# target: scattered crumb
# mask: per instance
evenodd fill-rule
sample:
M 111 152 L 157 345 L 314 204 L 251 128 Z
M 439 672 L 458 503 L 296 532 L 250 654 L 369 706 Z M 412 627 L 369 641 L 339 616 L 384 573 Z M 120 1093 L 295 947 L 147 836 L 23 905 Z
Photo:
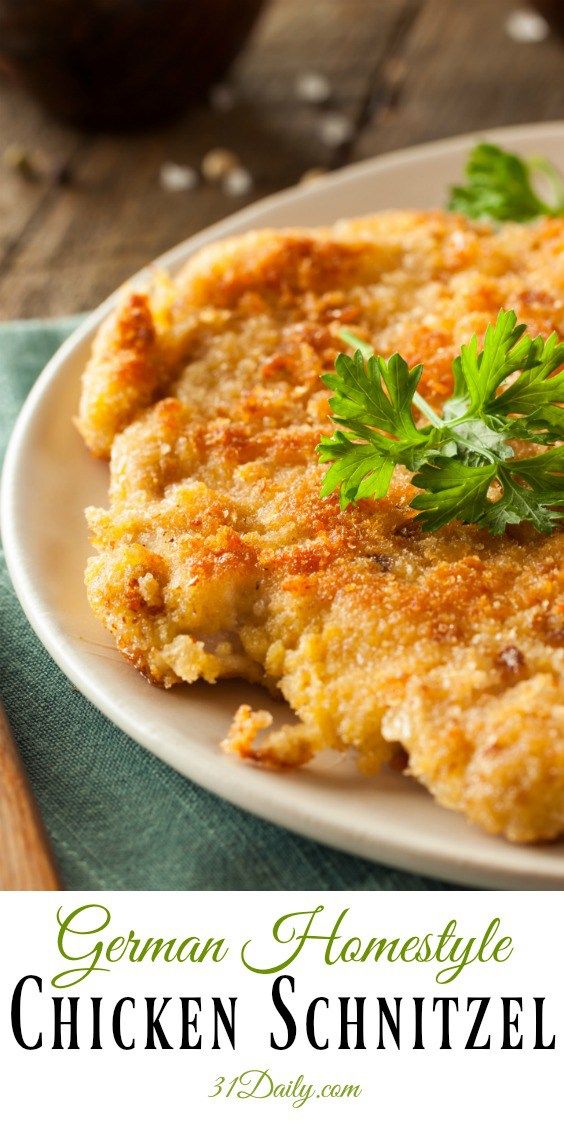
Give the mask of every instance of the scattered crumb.
M 327 146 L 336 147 L 350 140 L 353 134 L 353 127 L 351 121 L 343 114 L 337 111 L 324 114 L 320 120 L 318 129 L 320 138 Z
M 528 8 L 523 8 L 512 11 L 506 21 L 505 28 L 508 36 L 516 42 L 531 43 L 541 42 L 547 38 L 550 32 L 549 25 L 542 15 Z
M 238 169 L 240 165 L 240 161 L 236 153 L 226 148 L 216 148 L 209 151 L 203 158 L 201 164 L 201 170 L 203 178 L 210 183 L 220 183 L 231 172 Z
M 236 167 L 227 172 L 223 179 L 221 186 L 225 194 L 235 197 L 245 195 L 252 189 L 253 183 L 253 179 L 251 173 L 246 169 L 242 167 Z
M 170 161 L 165 163 L 161 166 L 159 176 L 161 187 L 168 192 L 174 192 L 187 191 L 192 189 L 198 184 L 198 175 L 195 169 L 189 166 L 180 165 Z
M 227 736 L 221 743 L 222 749 L 227 752 L 245 758 L 250 757 L 253 751 L 252 746 L 254 741 L 261 731 L 268 729 L 273 724 L 273 717 L 271 713 L 265 710 L 253 711 L 249 705 L 243 704 L 237 709 Z
M 223 751 L 250 760 L 267 767 L 278 769 L 302 766 L 311 760 L 318 749 L 306 726 L 302 724 L 285 725 L 264 739 L 258 748 L 254 746 L 254 741 L 261 732 L 270 728 L 273 722 L 273 716 L 266 710 L 253 711 L 249 705 L 243 704 L 237 709 L 227 737 L 220 743 Z
M 299 180 L 299 184 L 306 184 L 311 183 L 321 178 L 326 175 L 327 171 L 325 168 L 315 167 L 304 172 Z
M 331 94 L 331 85 L 328 78 L 325 75 L 318 72 L 310 71 L 312 72 L 302 72 L 297 75 L 295 83 L 295 94 L 301 100 L 313 104 L 322 104 L 328 100 Z

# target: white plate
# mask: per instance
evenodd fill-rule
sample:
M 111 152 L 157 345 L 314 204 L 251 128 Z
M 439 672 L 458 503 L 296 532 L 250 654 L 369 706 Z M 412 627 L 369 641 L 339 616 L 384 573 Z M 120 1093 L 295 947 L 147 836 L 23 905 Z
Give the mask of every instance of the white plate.
M 95 330 L 114 302 L 113 296 L 74 333 L 47 366 L 24 406 L 14 431 L 5 464 L 2 498 L 2 530 L 6 556 L 14 586 L 32 626 L 57 663 L 84 695 L 131 737 L 197 783 L 251 811 L 304 834 L 365 857 L 460 883 L 506 888 L 564 888 L 564 845 L 528 848 L 514 846 L 470 828 L 459 815 L 441 809 L 419 785 L 386 771 L 368 783 L 336 754 L 328 754 L 305 770 L 277 776 L 226 757 L 217 748 L 241 699 L 264 705 L 266 694 L 235 682 L 165 691 L 152 687 L 122 659 L 88 609 L 82 578 L 88 547 L 83 512 L 87 504 L 106 504 L 108 468 L 88 456 L 70 421 L 76 409 L 79 379 Z M 442 206 L 448 184 L 458 180 L 474 137 L 468 136 L 400 152 L 355 165 L 305 187 L 293 188 L 252 206 L 178 246 L 158 261 L 169 269 L 178 269 L 195 250 L 214 239 L 262 226 L 321 224 L 387 207 Z M 488 137 L 528 154 L 547 155 L 564 169 L 564 122 L 491 131 Z M 278 718 L 288 715 L 284 706 L 273 707 Z

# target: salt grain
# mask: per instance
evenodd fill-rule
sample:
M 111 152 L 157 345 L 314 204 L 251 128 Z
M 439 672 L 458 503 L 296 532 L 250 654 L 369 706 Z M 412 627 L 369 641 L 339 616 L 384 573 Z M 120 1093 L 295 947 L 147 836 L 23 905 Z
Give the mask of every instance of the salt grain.
M 345 143 L 350 140 L 353 134 L 353 128 L 351 123 L 345 115 L 337 112 L 325 114 L 320 121 L 319 126 L 319 136 L 323 143 L 332 147 L 336 147 Z
M 531 43 L 541 42 L 547 38 L 550 30 L 547 22 L 540 14 L 526 8 L 514 10 L 507 18 L 505 28 L 508 36 L 516 42 Z
M 301 100 L 313 104 L 321 104 L 327 101 L 331 94 L 331 85 L 327 77 L 319 72 L 303 72 L 297 75 L 295 85 L 295 90 L 296 96 Z
M 242 167 L 235 167 L 225 175 L 222 181 L 222 189 L 227 195 L 235 197 L 246 195 L 251 189 L 253 185 L 253 179 L 249 171 Z
M 192 167 L 179 165 L 173 162 L 166 162 L 161 166 L 159 176 L 161 187 L 168 192 L 178 192 L 191 190 L 198 184 L 198 174 Z

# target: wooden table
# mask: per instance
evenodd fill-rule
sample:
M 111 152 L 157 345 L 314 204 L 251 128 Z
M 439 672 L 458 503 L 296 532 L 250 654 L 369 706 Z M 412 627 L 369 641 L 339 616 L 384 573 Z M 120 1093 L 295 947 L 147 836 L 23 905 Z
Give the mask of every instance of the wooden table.
M 175 243 L 252 199 L 294 183 L 312 166 L 334 167 L 388 150 L 463 131 L 480 130 L 507 123 L 554 119 L 564 116 L 564 42 L 552 35 L 540 42 L 516 42 L 508 36 L 505 22 L 520 0 L 271 0 L 229 79 L 237 95 L 236 106 L 223 113 L 204 105 L 191 109 L 178 123 L 143 135 L 119 137 L 82 134 L 51 121 L 19 91 L 0 87 L 0 144 L 19 144 L 51 164 L 66 163 L 72 178 L 67 187 L 48 179 L 29 184 L 7 166 L 0 169 L 0 316 L 4 318 L 54 315 L 90 308 L 140 266 Z M 220 145 L 235 149 L 254 177 L 254 189 L 244 200 L 229 198 L 217 187 L 203 185 L 192 191 L 166 193 L 159 183 L 159 171 L 165 160 L 196 166 L 208 149 Z M 321 71 L 331 80 L 334 106 L 351 124 L 350 138 L 333 148 L 320 139 L 320 110 L 296 98 L 296 77 L 307 71 Z

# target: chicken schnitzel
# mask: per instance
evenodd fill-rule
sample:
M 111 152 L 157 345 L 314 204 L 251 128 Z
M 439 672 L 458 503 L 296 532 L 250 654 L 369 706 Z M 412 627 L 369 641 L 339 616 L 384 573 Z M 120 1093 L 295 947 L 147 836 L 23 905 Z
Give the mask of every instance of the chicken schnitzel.
M 433 533 L 423 532 L 409 504 L 415 493 L 408 471 L 396 468 L 389 495 L 340 510 L 336 495 L 321 500 L 317 443 L 329 431 L 328 392 L 320 378 L 344 348 L 339 333 L 346 326 L 385 356 L 397 350 L 412 364 L 424 362 L 421 390 L 430 404 L 439 406 L 452 392 L 451 360 L 475 331 L 480 336 L 501 307 L 514 309 L 532 334 L 564 333 L 564 219 L 544 219 L 529 225 L 506 224 L 498 230 L 443 212 L 388 212 L 323 229 L 255 232 L 203 249 L 174 280 L 158 275 L 146 292 L 128 292 L 98 334 L 84 378 L 78 425 L 91 452 L 111 459 L 110 507 L 86 511 L 96 553 L 87 565 L 86 582 L 91 608 L 113 635 L 119 648 L 142 673 L 161 686 L 236 676 L 261 684 L 288 700 L 297 722 L 272 733 L 269 714 L 241 705 L 225 744 L 227 750 L 270 766 L 300 766 L 322 748 L 355 749 L 361 769 L 371 773 L 405 749 L 409 770 L 438 800 L 488 830 L 519 842 L 555 838 L 564 832 L 564 599 L 563 534 L 544 535 L 523 524 L 496 538 L 475 525 L 453 522 Z

